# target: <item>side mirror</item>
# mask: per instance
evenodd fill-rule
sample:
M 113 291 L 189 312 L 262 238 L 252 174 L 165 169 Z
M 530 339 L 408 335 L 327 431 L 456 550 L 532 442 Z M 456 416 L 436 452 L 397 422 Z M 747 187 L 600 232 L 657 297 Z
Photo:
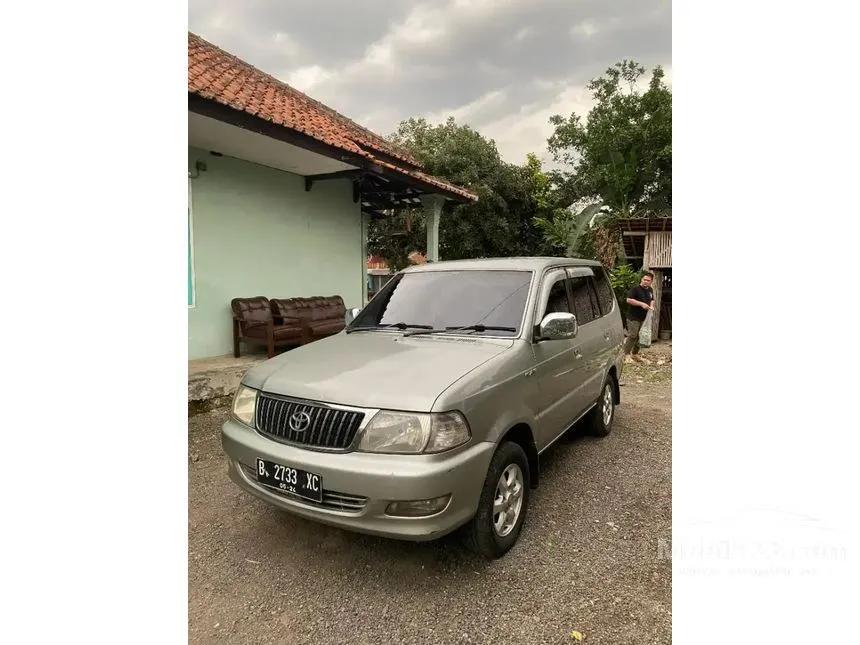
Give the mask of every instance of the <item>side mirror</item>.
M 549 313 L 544 317 L 539 326 L 538 340 L 562 340 L 575 338 L 578 332 L 578 324 L 575 315 L 571 313 Z
M 359 314 L 361 310 L 360 308 L 352 308 L 347 310 L 345 316 L 345 321 L 346 325 L 350 325 L 355 319 Z

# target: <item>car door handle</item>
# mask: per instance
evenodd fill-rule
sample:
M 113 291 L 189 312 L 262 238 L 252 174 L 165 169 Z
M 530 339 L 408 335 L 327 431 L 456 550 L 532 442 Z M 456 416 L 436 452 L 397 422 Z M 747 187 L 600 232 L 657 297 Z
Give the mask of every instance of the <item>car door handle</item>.
M 582 358 L 582 354 L 578 349 L 574 351 L 574 355 L 575 359 L 578 359 Z
M 606 340 L 610 340 L 611 338 L 611 336 L 609 332 L 604 332 L 604 337 Z

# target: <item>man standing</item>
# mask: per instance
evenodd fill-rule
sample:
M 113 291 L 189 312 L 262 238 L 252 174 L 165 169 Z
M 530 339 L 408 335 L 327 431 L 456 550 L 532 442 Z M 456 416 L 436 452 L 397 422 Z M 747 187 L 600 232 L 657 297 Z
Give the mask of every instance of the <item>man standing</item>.
M 627 324 L 628 334 L 624 346 L 625 359 L 642 362 L 642 358 L 638 355 L 640 347 L 639 338 L 641 327 L 644 322 L 649 311 L 654 311 L 653 303 L 654 297 L 652 288 L 653 274 L 646 271 L 639 284 L 632 287 L 628 293 L 627 302 L 630 306 L 627 317 Z

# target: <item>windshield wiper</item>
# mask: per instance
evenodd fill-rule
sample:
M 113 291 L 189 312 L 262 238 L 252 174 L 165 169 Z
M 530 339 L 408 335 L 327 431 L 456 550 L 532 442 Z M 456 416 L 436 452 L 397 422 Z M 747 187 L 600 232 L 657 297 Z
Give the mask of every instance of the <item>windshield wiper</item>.
M 421 335 L 426 334 L 447 333 L 453 331 L 473 331 L 477 332 L 494 331 L 500 331 L 515 332 L 518 330 L 514 327 L 504 326 L 488 326 L 480 324 L 465 326 L 450 326 L 443 329 L 434 329 L 430 328 L 423 330 L 405 333 L 404 336 Z
M 500 331 L 515 332 L 518 330 L 514 327 L 506 326 L 489 326 L 481 324 L 474 324 L 474 325 L 455 327 L 446 327 L 446 330 L 451 330 L 462 331 L 469 330 L 478 332 L 491 331 Z
M 347 330 L 347 334 L 356 331 L 373 330 L 391 328 L 395 328 L 403 330 L 411 328 L 426 330 L 433 330 L 432 326 L 419 324 L 411 324 L 403 322 L 398 322 L 389 324 L 364 326 L 352 328 Z

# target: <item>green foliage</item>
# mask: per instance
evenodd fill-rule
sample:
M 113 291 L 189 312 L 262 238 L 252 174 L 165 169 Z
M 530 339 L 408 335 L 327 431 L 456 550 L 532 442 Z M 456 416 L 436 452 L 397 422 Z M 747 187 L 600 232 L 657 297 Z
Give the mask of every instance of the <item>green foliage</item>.
M 610 283 L 617 299 L 624 319 L 626 319 L 629 306 L 626 301 L 628 291 L 631 287 L 640 282 L 645 270 L 636 271 L 628 264 L 624 264 L 615 267 L 610 273 Z
M 533 218 L 534 224 L 542 235 L 543 239 L 542 249 L 544 254 L 552 256 L 567 256 L 572 253 L 575 223 L 567 211 L 560 210 L 548 216 Z
M 641 281 L 644 271 L 634 271 L 631 265 L 626 264 L 615 267 L 610 273 L 610 282 L 613 289 L 617 294 L 622 292 L 626 294 L 629 288 Z
M 555 208 L 549 217 L 535 217 L 534 222 L 543 235 L 545 252 L 549 254 L 567 257 L 582 257 L 593 259 L 593 237 L 591 223 L 599 220 L 602 215 L 599 204 L 590 204 L 577 213 L 572 209 Z
M 660 66 L 654 68 L 647 90 L 641 92 L 636 87 L 646 69 L 631 60 L 625 60 L 608 69 L 604 75 L 587 84 L 596 103 L 585 121 L 575 113 L 566 118 L 556 114 L 549 120 L 556 129 L 548 141 L 549 150 L 565 170 L 559 173 L 560 190 L 571 198 L 597 200 L 608 206 L 614 218 L 671 212 L 671 180 L 672 94 L 663 81 L 664 73 Z
M 394 217 L 375 220 L 371 222 L 368 228 L 368 253 L 381 255 L 385 258 L 388 266 L 392 270 L 397 271 L 409 265 L 408 254 L 415 250 L 424 250 L 426 243 L 425 224 L 424 217 L 420 210 L 414 210 L 409 213 L 410 224 L 407 228 L 407 217 L 403 214 Z
M 495 144 L 467 125 L 459 125 L 450 117 L 445 123 L 432 125 L 422 118 L 412 118 L 402 122 L 390 139 L 413 153 L 428 173 L 469 189 L 480 197 L 478 202 L 460 205 L 446 204 L 440 224 L 440 256 L 445 259 L 531 255 L 539 253 L 543 246 L 543 237 L 532 219 L 551 211 L 552 199 L 549 177 L 542 172 L 538 158 L 532 154 L 521 166 L 502 161 Z M 416 249 L 424 251 L 426 243 L 425 223 L 419 208 L 411 212 L 404 212 L 386 220 L 372 221 L 369 233 L 369 251 L 386 257 L 393 269 L 407 264 L 407 253 Z
M 495 143 L 467 125 L 458 124 L 453 117 L 437 125 L 420 118 L 405 119 L 389 139 L 412 152 L 428 173 L 467 188 L 479 196 L 479 202 L 460 205 L 446 204 L 440 226 L 440 256 L 446 259 L 543 254 L 595 258 L 612 270 L 623 251 L 613 223 L 619 217 L 671 213 L 671 91 L 665 86 L 663 69 L 654 67 L 646 90 L 636 89 L 647 70 L 633 61 L 623 60 L 589 83 L 595 104 L 585 119 L 575 113 L 566 118 L 556 114 L 549 120 L 555 128 L 547 147 L 562 170 L 546 172 L 536 154 L 529 154 L 522 165 L 502 161 Z M 395 270 L 408 264 L 407 255 L 414 250 L 426 251 L 425 221 L 420 208 L 370 223 L 369 252 L 384 256 Z

